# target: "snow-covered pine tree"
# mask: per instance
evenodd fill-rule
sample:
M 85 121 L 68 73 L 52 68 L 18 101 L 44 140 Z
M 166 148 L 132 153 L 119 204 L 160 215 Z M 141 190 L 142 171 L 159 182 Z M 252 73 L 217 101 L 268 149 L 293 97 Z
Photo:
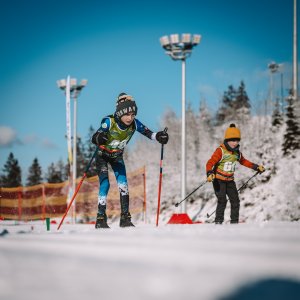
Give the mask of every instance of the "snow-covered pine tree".
M 43 178 L 42 177 L 42 169 L 39 163 L 38 158 L 34 158 L 34 159 L 31 166 L 30 165 L 29 170 L 27 178 L 27 186 L 33 186 L 42 183 Z
M 199 141 L 199 151 L 197 155 L 199 163 L 201 170 L 199 174 L 205 175 L 205 166 L 208 159 L 211 154 L 212 148 L 216 145 L 215 132 L 213 125 L 212 115 L 207 107 L 205 99 L 202 99 L 199 106 L 198 129 L 197 138 Z
M 187 156 L 186 163 L 186 167 L 189 171 L 187 175 L 186 182 L 187 180 L 186 188 L 188 193 L 195 188 L 195 187 L 199 182 L 199 176 L 195 176 L 195 174 L 200 174 L 201 167 L 199 159 L 200 145 L 201 139 L 199 135 L 199 117 L 192 108 L 189 102 L 186 113 L 186 158 Z
M 7 160 L 2 171 L 3 171 L 4 175 L 3 173 L 0 178 L 0 182 L 2 187 L 17 187 L 22 185 L 21 174 L 21 169 L 19 165 L 18 161 L 14 156 L 12 152 L 9 155 Z
M 283 117 L 283 115 L 280 110 L 279 99 L 277 98 L 276 100 L 275 107 L 273 111 L 272 118 L 272 126 L 276 127 L 280 127 L 283 123 L 284 122 Z
M 83 176 L 85 170 L 88 163 L 88 162 L 86 159 L 85 150 L 85 146 L 82 142 L 82 139 L 79 137 L 77 137 L 77 158 L 77 178 Z
M 218 125 L 222 124 L 228 120 L 232 120 L 233 119 L 235 115 L 234 106 L 234 102 L 236 98 L 236 91 L 233 85 L 228 85 L 228 90 L 224 92 L 222 99 L 222 102 L 220 106 L 217 111 L 215 119 L 216 119 L 216 125 Z
M 251 110 L 251 107 L 250 100 L 247 94 L 245 84 L 242 80 L 236 92 L 236 97 L 233 102 L 233 108 L 235 113 L 235 117 L 232 118 L 235 119 L 241 124 L 246 124 L 248 123 Z
M 169 141 L 165 148 L 164 165 L 164 179 L 163 183 L 164 191 L 164 195 L 168 195 L 168 200 L 163 196 L 162 207 L 163 209 L 167 209 L 171 207 L 179 200 L 181 187 L 181 131 L 182 127 L 181 118 L 179 118 L 173 110 L 169 108 L 163 116 L 161 122 L 164 126 L 168 127 Z M 186 159 L 189 159 L 188 155 Z
M 222 99 L 222 103 L 216 114 L 216 125 L 221 125 L 225 123 L 231 122 L 244 123 L 244 124 L 248 122 L 251 110 L 250 100 L 247 94 L 245 84 L 242 80 L 239 86 L 236 90 L 233 85 L 229 86 L 227 91 L 225 91 Z
M 295 112 L 297 111 L 296 109 L 296 105 L 300 105 L 294 100 L 294 96 L 293 98 L 292 93 L 291 91 L 290 94 L 286 99 L 288 103 L 286 111 L 287 111 L 286 116 L 286 129 L 282 146 L 283 155 L 286 156 L 295 157 L 295 151 L 299 150 L 300 148 L 300 127 L 299 120 Z

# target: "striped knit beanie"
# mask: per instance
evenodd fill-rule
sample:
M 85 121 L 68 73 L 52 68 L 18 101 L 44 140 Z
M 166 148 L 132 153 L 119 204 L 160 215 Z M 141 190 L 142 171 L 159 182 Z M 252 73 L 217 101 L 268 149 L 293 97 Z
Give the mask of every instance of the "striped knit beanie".
M 134 113 L 135 117 L 137 114 L 138 109 L 134 100 L 133 101 L 133 97 L 125 93 L 120 93 L 118 97 L 117 96 L 116 111 L 115 113 L 118 118 L 120 118 L 124 115 L 128 113 Z

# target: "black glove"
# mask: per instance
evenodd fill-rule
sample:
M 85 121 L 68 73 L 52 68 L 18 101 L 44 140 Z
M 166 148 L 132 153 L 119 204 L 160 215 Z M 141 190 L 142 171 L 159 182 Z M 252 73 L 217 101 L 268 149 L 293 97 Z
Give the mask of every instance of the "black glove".
M 261 174 L 262 173 L 266 170 L 265 169 L 263 165 L 259 165 L 255 164 L 253 165 L 253 169 Z
M 260 165 L 258 166 L 256 171 L 260 172 L 258 173 L 263 173 L 265 170 L 264 166 Z
M 163 144 L 167 144 L 169 137 L 167 132 L 163 131 L 160 131 L 156 133 L 156 139 L 159 143 Z
M 107 140 L 108 140 L 107 135 L 105 132 L 101 132 L 97 131 L 92 137 L 92 143 L 98 146 L 101 145 L 102 145 L 106 144 Z
M 215 175 L 213 171 L 211 170 L 207 172 L 207 181 L 209 182 L 213 182 L 216 176 Z

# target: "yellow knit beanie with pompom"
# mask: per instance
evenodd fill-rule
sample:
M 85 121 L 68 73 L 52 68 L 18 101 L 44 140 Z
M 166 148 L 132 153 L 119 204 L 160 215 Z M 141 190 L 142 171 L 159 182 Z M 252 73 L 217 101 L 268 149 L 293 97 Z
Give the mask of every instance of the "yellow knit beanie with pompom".
M 241 139 L 241 135 L 240 131 L 235 125 L 235 124 L 231 123 L 233 124 L 230 124 L 229 128 L 226 129 L 224 138 L 227 142 L 228 141 L 236 139 L 240 140 Z

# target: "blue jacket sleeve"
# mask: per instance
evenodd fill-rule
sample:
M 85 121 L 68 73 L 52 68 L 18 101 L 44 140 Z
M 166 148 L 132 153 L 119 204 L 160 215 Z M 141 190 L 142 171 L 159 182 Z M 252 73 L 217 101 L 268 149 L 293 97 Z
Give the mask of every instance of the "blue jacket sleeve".
M 150 139 L 155 139 L 155 133 L 154 133 L 148 128 L 137 119 L 135 119 L 136 129 L 137 131 L 145 136 Z
M 102 119 L 100 127 L 97 131 L 98 132 L 108 132 L 110 128 L 111 124 L 110 118 L 108 117 L 106 117 Z

